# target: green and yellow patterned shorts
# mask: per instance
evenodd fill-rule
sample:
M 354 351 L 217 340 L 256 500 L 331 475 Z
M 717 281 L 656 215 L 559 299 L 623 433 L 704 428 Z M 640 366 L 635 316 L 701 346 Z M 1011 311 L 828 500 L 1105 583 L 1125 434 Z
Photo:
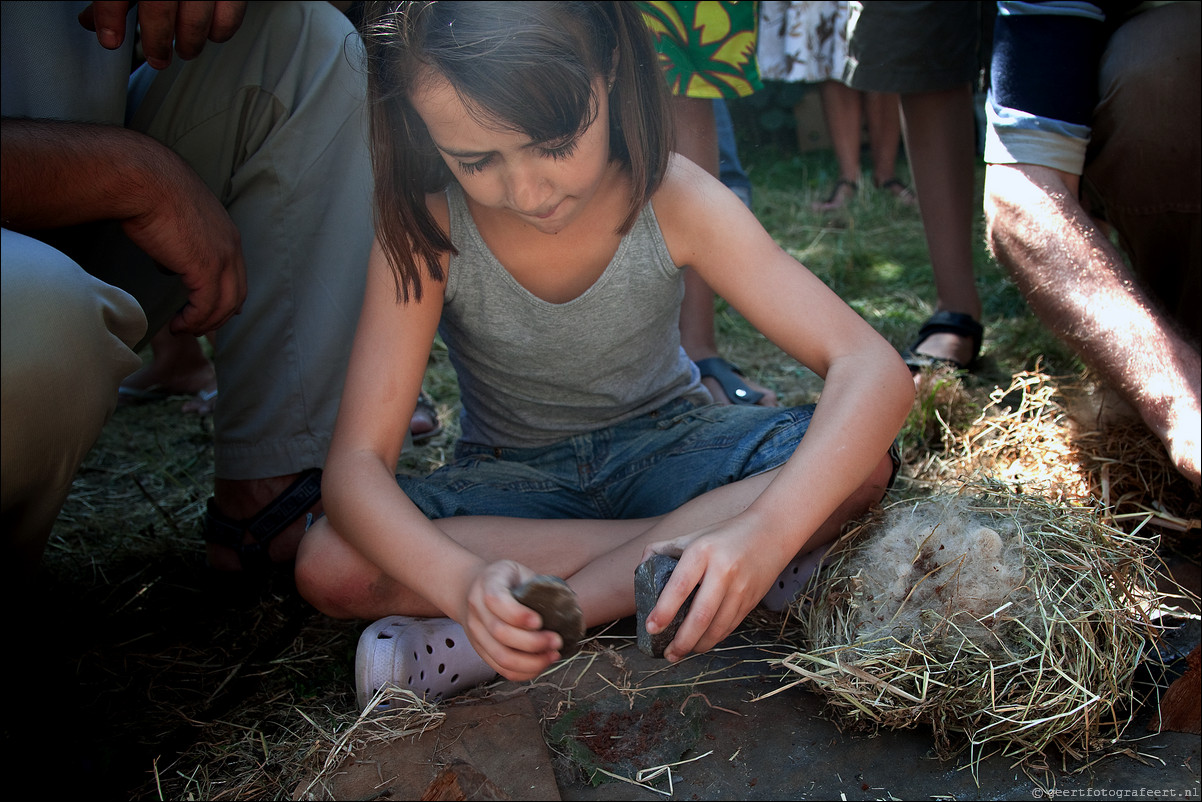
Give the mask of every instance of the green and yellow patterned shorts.
M 654 37 L 660 62 L 673 95 L 697 98 L 734 98 L 745 97 L 763 88 L 756 60 L 758 2 L 668 2 L 651 1 L 637 3 Z

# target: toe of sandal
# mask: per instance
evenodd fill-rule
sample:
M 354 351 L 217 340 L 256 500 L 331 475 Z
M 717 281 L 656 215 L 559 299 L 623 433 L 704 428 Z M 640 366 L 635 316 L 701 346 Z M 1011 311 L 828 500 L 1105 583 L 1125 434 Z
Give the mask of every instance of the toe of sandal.
M 462 626 L 448 618 L 418 618 L 402 616 L 388 616 L 373 623 L 360 635 L 356 655 L 356 698 L 360 710 L 365 710 L 381 690 L 390 685 L 409 690 L 428 699 L 446 698 L 494 679 L 498 674 L 474 651 Z
M 820 569 L 826 549 L 819 549 L 800 556 L 787 565 L 769 591 L 761 601 L 761 606 L 772 612 L 779 612 L 794 603 L 811 578 Z
M 695 362 L 702 378 L 712 377 L 718 382 L 730 402 L 737 405 L 755 405 L 764 397 L 764 393 L 752 389 L 746 382 L 740 369 L 721 357 L 711 357 Z

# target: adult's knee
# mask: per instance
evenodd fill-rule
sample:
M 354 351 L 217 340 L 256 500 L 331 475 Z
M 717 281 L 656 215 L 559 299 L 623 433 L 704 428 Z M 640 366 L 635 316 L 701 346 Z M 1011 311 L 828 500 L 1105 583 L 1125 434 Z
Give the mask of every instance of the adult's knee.
M 0 405 L 2 468 L 2 502 L 6 548 L 27 556 L 40 555 L 76 471 L 115 408 L 119 382 L 141 364 L 132 349 L 146 329 L 145 316 L 129 294 L 93 278 L 62 253 L 30 237 L 3 230 L 2 309 L 2 401 Z
M 1100 98 L 1091 122 L 1092 137 L 1084 175 L 1106 206 L 1145 209 L 1152 214 L 1198 208 L 1199 143 L 1197 134 L 1202 108 L 1197 90 L 1202 53 L 1198 40 L 1200 11 L 1197 3 L 1170 4 L 1143 12 L 1122 25 L 1110 39 L 1100 64 Z

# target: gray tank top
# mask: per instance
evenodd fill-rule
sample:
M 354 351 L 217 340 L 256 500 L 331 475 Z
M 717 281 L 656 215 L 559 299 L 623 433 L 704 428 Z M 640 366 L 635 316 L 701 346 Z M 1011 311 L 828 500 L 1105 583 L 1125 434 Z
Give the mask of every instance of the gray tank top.
M 529 292 L 508 273 L 484 243 L 470 215 L 461 188 L 453 183 L 447 190 L 450 213 L 450 236 L 460 253 L 451 257 L 439 330 L 457 374 L 462 405 L 462 440 L 491 446 L 522 447 L 546 445 L 579 434 L 607 427 L 646 413 L 682 396 L 705 404 L 711 400 L 694 365 L 681 348 L 678 328 L 684 278 L 671 258 L 650 204 L 645 207 L 599 279 L 584 293 L 565 303 L 548 303 Z

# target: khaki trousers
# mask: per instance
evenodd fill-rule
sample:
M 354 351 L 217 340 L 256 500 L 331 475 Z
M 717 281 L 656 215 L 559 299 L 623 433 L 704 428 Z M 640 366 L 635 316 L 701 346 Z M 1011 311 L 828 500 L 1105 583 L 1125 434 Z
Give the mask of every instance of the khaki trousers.
M 367 257 L 373 237 L 365 105 L 366 81 L 358 41 L 349 22 L 327 3 L 250 3 L 243 26 L 227 44 L 209 44 L 197 60 L 178 60 L 161 73 L 144 66 L 130 81 L 128 127 L 146 133 L 183 156 L 222 202 L 241 231 L 249 293 L 241 314 L 217 331 L 215 357 L 220 395 L 214 416 L 216 476 L 238 480 L 285 475 L 324 464 L 363 293 Z M 79 465 L 115 407 L 119 382 L 141 364 L 135 349 L 179 308 L 183 296 L 177 279 L 166 279 L 138 253 L 106 241 L 84 269 L 60 252 L 22 234 L 3 232 L 3 518 L 5 543 L 21 551 L 39 555 Z

